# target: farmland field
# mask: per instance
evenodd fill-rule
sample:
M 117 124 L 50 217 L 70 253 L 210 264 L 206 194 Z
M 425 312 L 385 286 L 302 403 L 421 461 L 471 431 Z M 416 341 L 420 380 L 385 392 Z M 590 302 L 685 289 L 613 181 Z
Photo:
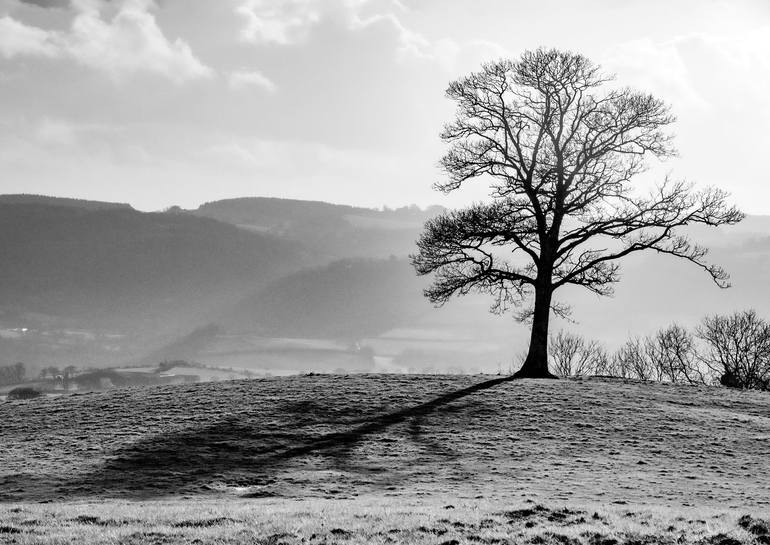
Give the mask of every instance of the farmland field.
M 642 543 L 661 542 L 767 543 L 761 520 L 749 523 L 744 514 L 767 518 L 770 508 L 770 397 L 768 393 L 605 379 L 502 382 L 474 391 L 494 376 L 314 375 L 121 390 L 0 404 L 0 541 L 67 543 L 107 536 L 114 543 L 239 542 L 271 543 L 330 542 L 518 542 L 611 545 L 601 539 Z

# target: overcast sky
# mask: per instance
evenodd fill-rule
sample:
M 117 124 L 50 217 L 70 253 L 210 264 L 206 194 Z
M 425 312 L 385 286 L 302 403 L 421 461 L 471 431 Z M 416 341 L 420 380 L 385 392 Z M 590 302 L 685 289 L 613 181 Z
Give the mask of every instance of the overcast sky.
M 438 203 L 450 206 L 485 195 L 481 188 L 447 198 L 430 188 L 440 175 L 436 165 L 443 148 L 437 134 L 453 112 L 443 93 L 449 81 L 476 69 L 482 63 L 544 45 L 579 51 L 618 75 L 619 81 L 652 92 L 669 102 L 678 118 L 675 128 L 680 157 L 654 169 L 652 176 L 666 172 L 702 184 L 727 188 L 746 212 L 770 214 L 770 184 L 766 163 L 770 142 L 770 0 L 574 0 L 570 1 L 450 0 L 0 0 L 0 193 L 23 192 L 128 202 L 143 210 L 155 210 L 176 204 L 186 207 L 221 198 L 258 195 L 313 199 L 370 206 Z

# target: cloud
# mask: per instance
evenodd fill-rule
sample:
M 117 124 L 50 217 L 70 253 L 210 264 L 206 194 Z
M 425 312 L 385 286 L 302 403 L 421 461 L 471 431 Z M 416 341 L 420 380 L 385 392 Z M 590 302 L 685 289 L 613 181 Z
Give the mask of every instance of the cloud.
M 70 0 L 20 0 L 21 2 L 38 6 L 39 7 L 48 9 L 51 8 L 66 8 L 70 4 Z
M 717 106 L 724 108 L 723 102 L 731 96 L 749 93 L 763 98 L 758 105 L 764 110 L 764 96 L 770 83 L 770 25 L 735 34 L 692 33 L 678 36 L 662 41 L 644 39 L 627 42 L 615 47 L 606 54 L 602 63 L 608 68 L 619 73 L 621 81 L 655 93 L 679 107 L 701 111 L 712 110 Z M 739 108 L 745 105 L 736 103 L 735 107 Z
M 54 42 L 52 34 L 42 29 L 24 24 L 8 16 L 3 16 L 0 20 L 0 53 L 7 58 L 11 58 L 21 55 L 48 57 L 54 57 L 60 54 L 60 50 Z
M 397 37 L 398 49 L 398 53 L 403 56 L 410 56 L 421 59 L 432 59 L 432 45 L 430 41 L 420 33 L 411 30 L 406 27 L 394 13 L 377 14 L 364 18 L 355 13 L 351 13 L 351 17 L 349 25 L 351 30 L 360 31 L 365 31 L 370 27 L 381 25 L 390 27 Z
M 378 151 L 347 148 L 340 148 L 319 142 L 296 140 L 279 140 L 231 138 L 210 145 L 206 151 L 207 155 L 234 169 L 246 169 L 250 171 L 265 171 L 275 173 L 282 172 L 290 176 L 302 178 L 321 172 L 331 176 L 339 176 L 344 173 L 362 175 L 366 172 L 370 172 L 372 164 L 378 164 L 383 171 L 397 171 L 400 163 L 397 157 Z
M 21 125 L 18 132 L 22 134 L 28 133 L 29 140 L 38 144 L 46 146 L 70 146 L 74 147 L 85 144 L 90 145 L 97 144 L 101 146 L 123 132 L 123 127 L 91 122 L 87 123 L 59 118 L 44 117 L 38 121 L 28 126 Z
M 244 0 L 234 11 L 246 21 L 240 33 L 241 40 L 249 43 L 288 46 L 307 42 L 314 28 L 328 21 L 346 31 L 360 33 L 382 31 L 390 35 L 390 43 L 395 45 L 396 58 L 402 62 L 417 61 L 434 62 L 444 70 L 452 72 L 468 66 L 468 59 L 472 57 L 474 67 L 481 61 L 506 55 L 503 47 L 485 40 L 475 40 L 460 42 L 447 38 L 433 40 L 407 26 L 400 16 L 409 11 L 399 0 Z
M 711 105 L 691 82 L 690 71 L 681 51 L 682 39 L 677 39 L 659 42 L 646 38 L 622 43 L 606 52 L 601 64 L 612 72 L 616 72 L 621 82 L 643 91 L 652 93 L 680 108 L 703 110 L 709 109 Z
M 699 41 L 703 47 L 707 49 L 711 57 L 728 68 L 729 73 L 727 81 L 721 83 L 729 83 L 742 89 L 746 89 L 764 97 L 770 84 L 770 24 L 743 33 L 724 36 L 720 36 L 700 34 L 691 36 L 689 41 Z
M 73 0 L 73 6 L 76 12 L 69 31 L 51 31 L 28 25 L 6 16 L 0 19 L 0 52 L 7 57 L 22 55 L 70 58 L 83 65 L 107 73 L 116 81 L 134 73 L 147 72 L 162 76 L 178 83 L 183 81 L 211 76 L 214 72 L 198 59 L 184 39 L 168 40 L 158 25 L 155 16 L 149 11 L 156 6 L 149 0 L 123 0 L 110 20 L 102 19 L 102 9 L 105 4 L 100 0 Z
M 235 12 L 244 18 L 246 22 L 240 33 L 241 39 L 246 42 L 285 45 L 295 44 L 305 40 L 310 29 L 321 20 L 321 3 L 314 0 L 283 0 L 279 1 L 263 0 L 247 0 L 236 8 Z
M 77 130 L 72 124 L 57 120 L 45 118 L 40 122 L 35 131 L 35 139 L 41 143 L 45 144 L 62 145 L 73 145 L 77 140 Z
M 152 4 L 143 0 L 126 0 L 110 22 L 102 20 L 99 8 L 90 2 L 79 2 L 80 12 L 73 21 L 71 32 L 67 39 L 67 49 L 76 60 L 84 65 L 104 71 L 117 79 L 129 74 L 145 71 L 165 76 L 176 82 L 210 76 L 213 72 L 194 56 L 189 45 L 179 38 L 172 42 L 166 38 L 149 10 Z
M 270 93 L 276 92 L 277 87 L 273 81 L 259 71 L 234 71 L 229 74 L 228 79 L 228 84 L 232 90 L 241 90 L 248 87 L 256 87 Z

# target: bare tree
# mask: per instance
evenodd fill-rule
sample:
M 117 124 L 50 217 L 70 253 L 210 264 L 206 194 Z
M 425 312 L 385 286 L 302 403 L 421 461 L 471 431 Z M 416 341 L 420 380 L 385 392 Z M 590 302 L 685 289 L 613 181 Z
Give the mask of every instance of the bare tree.
M 745 388 L 770 389 L 770 323 L 759 317 L 753 309 L 726 316 L 717 315 L 704 318 L 696 332 L 696 336 L 705 342 L 707 348 L 703 355 L 703 361 L 709 368 L 720 376 L 720 382 L 727 386 Z
M 615 373 L 624 378 L 635 378 L 643 380 L 660 380 L 661 376 L 658 368 L 654 360 L 654 352 L 651 348 L 650 340 L 637 337 L 630 338 L 613 354 L 613 365 Z
M 686 329 L 676 323 L 666 328 L 660 330 L 652 337 L 647 340 L 648 349 L 652 356 L 652 360 L 658 370 L 659 380 L 665 380 L 676 383 L 684 382 L 692 384 L 705 384 L 707 380 L 699 365 L 700 359 L 697 352 L 693 335 Z
M 583 337 L 560 330 L 555 336 L 551 336 L 550 343 L 551 348 L 550 353 L 553 371 L 560 376 L 582 376 L 599 374 L 599 370 L 603 370 L 606 364 L 607 356 L 602 346 L 595 340 L 587 340 Z
M 598 376 L 618 376 L 618 374 L 614 372 L 613 358 L 612 357 L 603 346 L 596 352 L 594 359 L 594 364 L 593 375 Z
M 689 184 L 667 180 L 646 195 L 636 194 L 630 181 L 645 169 L 644 157 L 667 158 L 675 153 L 666 127 L 675 120 L 665 104 L 651 95 L 611 86 L 609 77 L 583 55 L 542 48 L 524 53 L 519 60 L 504 60 L 483 65 L 481 70 L 449 84 L 447 96 L 458 104 L 456 119 L 445 126 L 441 136 L 450 149 L 440 162 L 447 178 L 435 186 L 447 193 L 479 178 L 490 181 L 491 201 L 440 215 L 426 223 L 412 260 L 419 275 L 435 274 L 433 285 L 424 292 L 433 303 L 442 304 L 455 295 L 464 295 L 474 290 L 491 294 L 495 300 L 493 311 L 502 312 L 534 296 L 534 305 L 519 315 L 533 320 L 528 354 L 516 377 L 549 377 L 547 353 L 550 312 L 566 313 L 567 309 L 552 299 L 556 289 L 569 285 L 582 286 L 597 294 L 608 295 L 618 278 L 618 259 L 647 249 L 682 258 L 704 269 L 719 286 L 727 286 L 728 276 L 723 269 L 705 262 L 706 249 L 693 243 L 677 229 L 690 224 L 720 225 L 737 223 L 744 215 L 726 204 L 727 194 L 717 189 L 694 190 Z

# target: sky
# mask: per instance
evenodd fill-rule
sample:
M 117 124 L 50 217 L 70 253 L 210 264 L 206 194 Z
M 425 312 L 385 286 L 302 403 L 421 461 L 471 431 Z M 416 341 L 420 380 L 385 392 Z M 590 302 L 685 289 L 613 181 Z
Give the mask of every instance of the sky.
M 765 160 L 770 143 L 770 0 L 537 0 L 139 0 L 0 0 L 0 193 L 31 193 L 125 202 L 145 211 L 176 205 L 191 209 L 206 201 L 243 196 L 270 196 L 318 200 L 374 207 L 435 204 L 458 206 L 487 196 L 483 183 L 445 196 L 431 188 L 442 177 L 437 164 L 445 148 L 437 134 L 453 116 L 453 106 L 443 95 L 449 82 L 478 69 L 482 62 L 511 57 L 541 46 L 567 49 L 587 55 L 624 84 L 653 93 L 670 104 L 678 120 L 674 127 L 679 157 L 652 166 L 643 185 L 667 174 L 705 186 L 714 185 L 732 192 L 734 202 L 750 214 L 770 214 L 770 186 Z

